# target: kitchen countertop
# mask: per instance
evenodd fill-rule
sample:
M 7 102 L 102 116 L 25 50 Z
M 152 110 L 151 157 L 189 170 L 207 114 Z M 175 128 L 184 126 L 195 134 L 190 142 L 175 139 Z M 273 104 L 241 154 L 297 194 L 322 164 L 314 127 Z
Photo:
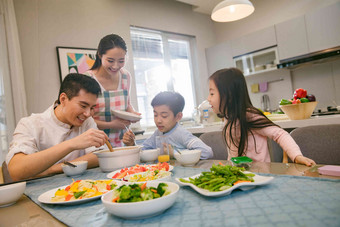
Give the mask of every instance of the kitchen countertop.
M 313 116 L 309 119 L 299 120 L 282 120 L 272 121 L 281 127 L 285 129 L 295 128 L 307 126 L 318 125 L 340 124 L 340 114 L 333 114 L 335 115 Z M 215 123 L 207 125 L 189 126 L 185 126 L 185 128 L 189 131 L 194 134 L 199 134 L 207 132 L 220 131 L 221 131 L 223 127 L 223 123 L 219 123 Z M 152 135 L 153 131 L 149 132 L 146 132 L 142 135 L 138 135 L 136 136 L 136 140 L 142 140 L 147 138 Z

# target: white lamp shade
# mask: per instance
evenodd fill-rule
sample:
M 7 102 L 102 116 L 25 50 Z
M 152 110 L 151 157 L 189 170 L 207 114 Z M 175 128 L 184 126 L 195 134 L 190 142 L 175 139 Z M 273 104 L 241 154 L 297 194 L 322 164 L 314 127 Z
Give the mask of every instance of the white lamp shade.
M 225 0 L 221 2 L 214 8 L 211 16 L 212 20 L 219 22 L 226 22 L 235 21 L 243 18 L 248 16 L 254 12 L 254 7 L 250 1 L 248 0 Z

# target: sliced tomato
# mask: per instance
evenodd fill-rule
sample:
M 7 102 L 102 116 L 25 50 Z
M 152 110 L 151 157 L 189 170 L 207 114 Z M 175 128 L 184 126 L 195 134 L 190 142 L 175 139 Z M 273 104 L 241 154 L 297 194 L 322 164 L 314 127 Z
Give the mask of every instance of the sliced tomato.
M 70 185 L 66 187 L 65 190 L 65 191 L 69 191 L 70 187 Z
M 69 194 L 65 197 L 65 201 L 69 201 L 73 196 L 74 195 Z

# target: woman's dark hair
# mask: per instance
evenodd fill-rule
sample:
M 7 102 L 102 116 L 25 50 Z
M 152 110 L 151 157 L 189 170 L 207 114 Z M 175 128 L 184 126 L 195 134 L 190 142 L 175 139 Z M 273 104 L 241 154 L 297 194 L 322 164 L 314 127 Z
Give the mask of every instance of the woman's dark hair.
M 92 70 L 99 68 L 102 64 L 101 58 L 99 58 L 107 52 L 107 51 L 116 47 L 120 48 L 127 52 L 127 49 L 126 44 L 122 37 L 118 36 L 120 35 L 113 34 L 109 34 L 101 39 L 98 46 L 96 54 L 96 59 L 91 69 Z
M 61 93 L 65 93 L 70 101 L 73 97 L 78 96 L 80 90 L 82 89 L 89 93 L 96 95 L 98 97 L 99 93 L 101 92 L 101 88 L 96 80 L 88 76 L 82 74 L 74 73 L 69 73 L 64 79 L 61 84 L 58 97 L 57 103 L 60 104 L 60 95 Z
M 219 114 L 217 115 L 221 118 L 226 118 L 227 122 L 222 131 L 223 137 L 229 149 L 230 147 L 226 140 L 226 130 L 229 128 L 230 141 L 238 148 L 238 156 L 242 156 L 247 149 L 248 143 L 248 131 L 252 134 L 254 141 L 256 152 L 256 143 L 255 138 L 251 130 L 271 126 L 278 126 L 272 122 L 258 109 L 253 106 L 250 99 L 245 78 L 242 72 L 236 68 L 228 68 L 226 69 L 222 69 L 217 71 L 208 78 L 212 80 L 217 88 L 220 96 Z M 252 120 L 247 119 L 247 112 L 263 116 L 263 117 Z M 239 121 L 240 139 L 236 135 L 236 126 Z
M 163 105 L 164 105 L 168 106 L 175 116 L 180 112 L 182 112 L 185 104 L 185 101 L 182 95 L 176 92 L 169 91 L 165 91 L 157 94 L 153 99 L 151 103 L 152 107 Z

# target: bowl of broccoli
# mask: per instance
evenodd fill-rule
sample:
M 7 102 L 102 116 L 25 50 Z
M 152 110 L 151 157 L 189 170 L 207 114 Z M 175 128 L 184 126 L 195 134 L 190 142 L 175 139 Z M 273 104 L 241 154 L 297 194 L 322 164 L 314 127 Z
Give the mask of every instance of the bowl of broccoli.
M 170 182 L 150 181 L 151 182 L 139 183 L 125 183 L 113 190 L 105 194 L 101 199 L 105 208 L 107 212 L 116 216 L 126 219 L 142 219 L 155 216 L 162 213 L 167 209 L 171 207 L 175 203 L 179 190 L 179 186 L 175 183 Z

